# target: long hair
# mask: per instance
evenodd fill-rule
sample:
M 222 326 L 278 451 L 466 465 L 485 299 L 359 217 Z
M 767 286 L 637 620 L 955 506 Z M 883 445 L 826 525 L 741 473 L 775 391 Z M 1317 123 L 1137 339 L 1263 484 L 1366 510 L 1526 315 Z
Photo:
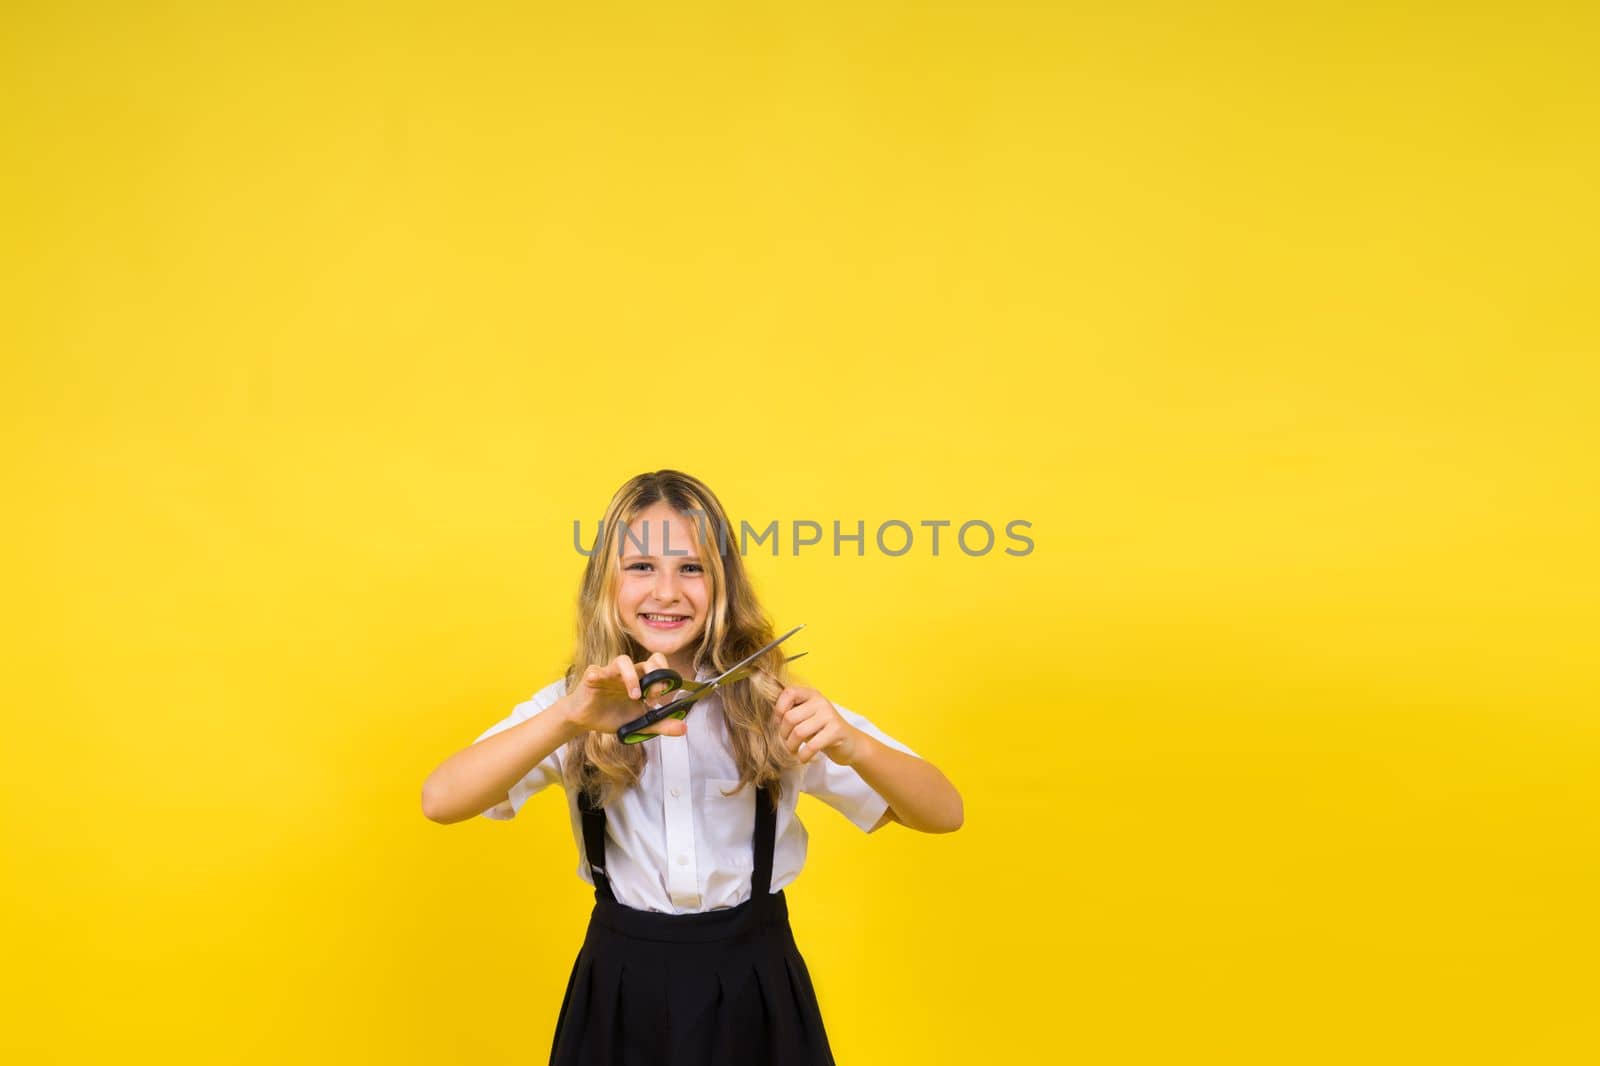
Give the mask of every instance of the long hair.
M 639 513 L 663 501 L 695 526 L 701 559 L 711 580 L 707 617 L 694 656 L 694 668 L 719 674 L 774 639 L 773 627 L 757 599 L 722 504 L 706 484 L 682 472 L 668 469 L 635 475 L 616 492 L 606 510 L 594 549 L 584 570 L 578 600 L 576 645 L 565 679 L 570 692 L 590 665 L 606 664 L 624 653 L 637 663 L 648 654 L 624 627 L 616 604 L 621 528 L 636 529 Z M 754 663 L 749 678 L 719 690 L 730 745 L 740 775 L 740 787 L 769 785 L 778 793 L 783 771 L 799 763 L 783 744 L 771 711 L 786 684 L 785 649 L 773 648 Z M 568 743 L 563 760 L 566 787 L 584 789 L 596 806 L 604 806 L 617 792 L 637 784 L 651 744 L 625 745 L 615 733 L 588 732 Z

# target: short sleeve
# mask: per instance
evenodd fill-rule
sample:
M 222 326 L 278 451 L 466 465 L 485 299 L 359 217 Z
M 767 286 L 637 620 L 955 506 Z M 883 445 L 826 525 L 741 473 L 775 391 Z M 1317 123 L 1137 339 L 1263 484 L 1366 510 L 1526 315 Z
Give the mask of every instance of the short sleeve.
M 547 787 L 560 784 L 562 779 L 560 746 L 534 767 L 522 778 L 512 785 L 505 800 L 482 812 L 481 816 L 496 820 L 509 820 L 514 818 L 528 798 Z M 527 700 L 516 705 L 508 716 L 487 729 L 474 740 L 475 744 L 524 722 L 555 703 L 565 692 L 565 682 L 563 678 L 542 689 Z
M 819 755 L 806 764 L 800 791 L 810 794 L 837 810 L 863 831 L 871 831 L 888 808 L 887 802 L 851 767 L 838 765 L 824 755 Z M 915 756 L 916 752 L 885 733 L 865 717 L 835 703 L 836 707 L 847 722 L 895 750 Z

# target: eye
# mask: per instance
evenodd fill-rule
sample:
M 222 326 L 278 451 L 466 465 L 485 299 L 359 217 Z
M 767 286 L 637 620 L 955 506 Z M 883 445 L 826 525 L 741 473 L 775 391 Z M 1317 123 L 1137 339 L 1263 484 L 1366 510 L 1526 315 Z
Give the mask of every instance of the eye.
M 631 571 L 635 570 L 648 569 L 650 564 L 641 562 L 637 562 L 626 567 L 626 569 Z
M 687 564 L 681 569 L 684 571 L 692 571 L 696 573 L 703 573 L 703 567 L 699 564 Z

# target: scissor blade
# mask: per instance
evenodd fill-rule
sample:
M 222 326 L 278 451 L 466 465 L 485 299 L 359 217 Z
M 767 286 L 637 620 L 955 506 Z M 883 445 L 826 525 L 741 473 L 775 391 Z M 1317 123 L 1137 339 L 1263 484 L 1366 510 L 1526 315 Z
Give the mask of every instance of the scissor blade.
M 673 694 L 675 698 L 671 702 L 679 702 L 691 696 L 698 698 L 713 687 L 713 681 L 691 681 L 685 680 L 679 690 Z M 749 676 L 752 668 L 748 665 L 735 668 L 715 681 L 718 686 L 729 684 L 742 680 Z M 785 666 L 810 653 L 804 652 L 785 658 Z
M 748 665 L 737 667 L 720 677 L 714 684 L 729 684 L 744 679 L 750 675 L 752 667 Z M 784 659 L 786 665 L 809 653 L 801 653 Z M 714 682 L 703 683 L 706 688 L 710 688 Z
M 758 650 L 717 677 L 706 683 L 708 687 L 714 687 L 730 679 L 730 675 L 753 662 L 768 651 L 777 646 L 803 628 L 805 624 L 801 624 Z

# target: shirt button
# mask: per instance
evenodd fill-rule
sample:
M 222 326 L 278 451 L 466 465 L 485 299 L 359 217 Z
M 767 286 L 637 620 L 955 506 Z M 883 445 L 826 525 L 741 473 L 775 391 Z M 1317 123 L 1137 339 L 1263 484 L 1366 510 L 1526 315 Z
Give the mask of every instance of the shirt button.
M 678 788 L 674 787 L 670 789 L 670 795 L 676 799 L 680 794 L 680 790 Z
M 676 860 L 679 866 L 687 865 L 688 861 L 688 857 L 685 855 L 679 855 Z

